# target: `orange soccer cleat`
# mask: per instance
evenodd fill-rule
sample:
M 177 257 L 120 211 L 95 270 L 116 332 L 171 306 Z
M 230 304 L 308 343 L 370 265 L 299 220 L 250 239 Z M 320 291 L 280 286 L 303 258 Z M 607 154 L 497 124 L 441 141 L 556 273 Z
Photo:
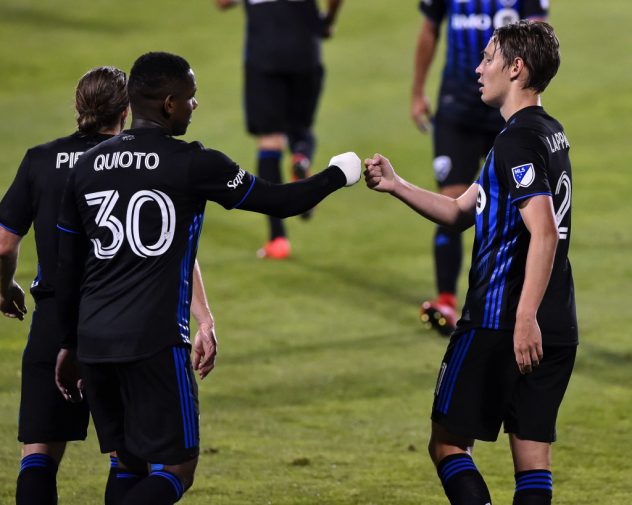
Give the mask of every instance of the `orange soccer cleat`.
M 257 257 L 269 259 L 280 260 L 290 258 L 291 248 L 289 240 L 285 237 L 276 237 L 265 244 L 262 248 L 257 251 Z

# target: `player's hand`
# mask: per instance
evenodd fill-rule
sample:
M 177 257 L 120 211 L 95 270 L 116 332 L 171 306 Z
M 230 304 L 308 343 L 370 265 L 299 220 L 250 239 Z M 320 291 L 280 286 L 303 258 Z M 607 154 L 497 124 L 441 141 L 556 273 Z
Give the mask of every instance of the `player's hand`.
M 427 97 L 423 94 L 415 94 L 412 99 L 411 106 L 411 118 L 419 130 L 423 133 L 427 133 L 431 130 L 432 120 L 432 115 L 430 103 Z
M 76 358 L 76 354 L 75 350 L 65 349 L 61 349 L 58 354 L 55 370 L 55 382 L 63 397 L 68 401 L 73 403 L 77 403 L 83 401 L 83 383 Z
M 22 321 L 27 312 L 27 309 L 25 303 L 25 295 L 23 289 L 14 281 L 13 281 L 6 295 L 0 299 L 0 310 L 4 316 L 11 318 L 16 318 Z
M 389 160 L 380 154 L 376 154 L 371 158 L 366 158 L 364 162 L 365 168 L 364 174 L 366 185 L 371 189 L 381 192 L 393 192 L 396 180 L 396 175 L 392 166 Z
M 213 321 L 209 322 L 200 323 L 194 340 L 193 351 L 193 358 L 192 362 L 194 370 L 198 371 L 200 379 L 204 379 L 214 368 L 217 354 L 217 347 L 218 345 Z
M 326 14 L 321 14 L 320 21 L 320 34 L 321 38 L 326 39 L 330 39 L 333 35 L 333 20 L 331 16 Z
M 540 328 L 535 317 L 527 318 L 523 318 L 517 317 L 514 332 L 514 351 L 517 364 L 521 374 L 531 373 L 534 368 L 538 366 L 543 357 L 542 337 Z
M 362 171 L 361 159 L 353 152 L 346 152 L 332 157 L 328 166 L 336 166 L 342 171 L 345 176 L 347 182 L 346 182 L 345 186 L 351 186 L 359 181 Z

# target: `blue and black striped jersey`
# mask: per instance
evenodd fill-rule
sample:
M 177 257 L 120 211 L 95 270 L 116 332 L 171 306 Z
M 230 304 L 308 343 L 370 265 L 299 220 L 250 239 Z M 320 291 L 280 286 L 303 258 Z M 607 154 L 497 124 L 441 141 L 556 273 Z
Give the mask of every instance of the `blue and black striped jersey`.
M 230 209 L 241 204 L 251 191 L 255 178 L 219 151 L 204 148 L 197 142 L 189 143 L 175 139 L 159 128 L 130 129 L 85 153 L 69 175 L 58 225 L 64 232 L 78 234 L 91 242 L 84 269 L 78 323 L 78 356 L 85 362 L 121 362 L 147 357 L 169 346 L 190 343 L 189 314 L 192 289 L 192 274 L 207 199 Z
M 58 232 L 56 225 L 64 187 L 69 171 L 77 161 L 81 154 L 112 135 L 98 135 L 90 136 L 77 132 L 71 135 L 29 149 L 25 155 L 14 180 L 0 203 L 0 226 L 20 236 L 26 235 L 33 223 L 38 262 L 38 272 L 31 286 L 31 292 L 35 300 L 54 295 L 54 276 L 57 265 L 57 254 Z
M 269 71 L 285 71 L 294 72 L 319 66 L 321 59 L 320 51 L 321 25 L 319 10 L 315 0 L 244 0 L 247 20 L 245 59 L 247 64 Z
M 481 60 L 483 51 L 492 35 L 495 28 L 523 19 L 547 17 L 548 0 L 422 0 L 418 6 L 424 15 L 438 26 L 446 20 L 446 32 L 447 54 L 442 76 L 439 105 L 443 113 L 457 121 L 484 127 L 496 132 L 502 128 L 502 119 L 497 110 L 487 106 L 481 100 L 475 70 Z
M 545 345 L 575 344 L 578 338 L 572 270 L 568 257 L 571 228 L 572 175 L 569 154 L 570 146 L 562 126 L 539 106 L 523 108 L 510 118 L 505 129 L 498 135 L 485 163 L 477 183 L 479 188 L 476 212 L 475 239 L 469 276 L 469 287 L 461 320 L 458 324 L 459 329 L 480 328 L 506 330 L 514 330 L 516 311 L 524 280 L 526 260 L 530 235 L 521 217 L 518 205 L 522 200 L 538 195 L 548 195 L 552 197 L 558 228 L 559 239 L 550 280 L 537 316 Z

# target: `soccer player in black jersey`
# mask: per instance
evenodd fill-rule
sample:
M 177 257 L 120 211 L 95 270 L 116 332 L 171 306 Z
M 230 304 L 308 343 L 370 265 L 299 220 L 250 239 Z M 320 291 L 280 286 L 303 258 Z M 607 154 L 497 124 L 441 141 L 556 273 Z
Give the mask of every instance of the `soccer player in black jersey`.
M 57 264 L 57 250 L 58 232 L 56 226 L 62 194 L 68 172 L 82 153 L 119 132 L 126 118 L 128 104 L 125 73 L 113 67 L 99 67 L 90 71 L 81 78 L 76 89 L 77 132 L 28 150 L 13 182 L 0 203 L 0 308 L 5 316 L 23 318 L 26 311 L 23 292 L 14 279 L 21 239 L 34 224 L 38 264 L 38 273 L 31 286 L 31 293 L 35 301 L 32 323 L 22 362 L 22 383 L 18 439 L 23 443 L 21 467 L 17 483 L 16 500 L 18 505 L 45 505 L 57 503 L 56 475 L 67 441 L 85 440 L 89 416 L 86 402 L 66 403 L 55 386 L 54 375 L 55 363 L 61 339 L 61 332 L 58 324 L 54 277 Z
M 254 177 L 220 152 L 173 138 L 185 133 L 197 104 L 195 76 L 188 63 L 181 57 L 167 53 L 147 53 L 136 60 L 129 76 L 128 89 L 133 117 L 132 128 L 86 152 L 69 176 L 58 226 L 61 230 L 59 245 L 58 292 L 62 327 L 66 338 L 58 359 L 57 384 L 66 397 L 75 397 L 77 376 L 72 366 L 75 347 L 102 452 L 115 451 L 125 467 L 140 471 L 149 464 L 152 472 L 132 488 L 120 502 L 126 504 L 171 504 L 178 500 L 192 483 L 199 452 L 198 392 L 189 360 L 189 309 L 191 297 L 190 281 L 207 200 L 213 201 L 228 209 L 236 208 L 285 217 L 307 211 L 336 189 L 356 183 L 361 175 L 361 161 L 353 152 L 335 156 L 324 171 L 295 183 L 280 185 Z
M 475 225 L 475 237 L 467 298 L 457 328 L 450 341 L 439 373 L 432 413 L 432 431 L 429 450 L 451 505 L 483 505 L 492 503 L 488 490 L 471 457 L 474 439 L 495 441 L 502 423 L 508 435 L 515 468 L 514 505 L 543 505 L 552 503 L 551 444 L 556 439 L 555 420 L 572 371 L 578 338 L 572 274 L 568 256 L 571 227 L 572 178 L 568 140 L 560 123 L 546 113 L 540 104 L 540 95 L 557 72 L 560 63 L 559 44 L 552 28 L 547 23 L 522 21 L 495 30 L 477 70 L 482 101 L 499 109 L 506 123 L 488 155 L 479 179 L 460 197 L 452 198 L 423 190 L 398 177 L 387 159 L 379 155 L 365 161 L 367 186 L 376 190 L 391 193 L 423 216 L 439 224 L 460 230 Z
M 462 194 L 475 179 L 482 162 L 505 122 L 497 110 L 480 101 L 475 68 L 485 47 L 495 28 L 523 19 L 542 20 L 547 16 L 548 0 L 423 0 L 418 5 L 424 17 L 417 41 L 411 108 L 412 119 L 424 134 L 432 129 L 434 155 L 433 166 L 440 193 L 455 198 Z M 422 303 L 420 313 L 422 321 L 433 326 L 444 335 L 448 335 L 454 330 L 457 319 L 457 284 L 462 262 L 462 237 L 460 232 L 439 224 L 436 229 L 433 244 L 437 298 Z M 425 89 L 428 73 L 434 58 L 440 35 L 440 26 L 445 19 L 446 54 L 436 112 L 433 118 Z
M 305 178 L 309 173 L 316 142 L 312 127 L 323 83 L 324 71 L 321 59 L 320 42 L 322 38 L 331 36 L 334 23 L 342 0 L 327 0 L 327 12 L 321 17 L 316 0 L 243 0 L 247 19 L 244 69 L 245 73 L 244 100 L 248 132 L 257 137 L 258 159 L 258 172 L 261 178 L 274 182 L 281 182 L 281 161 L 283 152 L 287 143 L 292 155 L 293 180 Z M 269 240 L 257 253 L 261 258 L 282 259 L 289 257 L 291 250 L 284 223 L 280 218 L 271 216 L 269 220 Z M 220 8 L 226 8 L 236 5 L 241 0 L 215 0 Z M 312 208 L 301 214 L 304 219 L 311 217 Z

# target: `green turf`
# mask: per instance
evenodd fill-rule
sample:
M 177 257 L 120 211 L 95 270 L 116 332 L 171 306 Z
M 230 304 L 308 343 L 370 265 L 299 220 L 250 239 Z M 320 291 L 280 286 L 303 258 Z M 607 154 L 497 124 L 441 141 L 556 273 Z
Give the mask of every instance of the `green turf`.
M 445 504 L 446 500 L 425 451 L 436 371 L 447 341 L 421 329 L 417 320 L 418 301 L 434 294 L 429 242 L 434 228 L 398 202 L 359 186 L 339 192 L 318 206 L 313 222 L 288 221 L 295 257 L 283 264 L 256 261 L 254 253 L 265 239 L 264 217 L 208 206 L 199 256 L 222 344 L 217 370 L 200 384 L 202 453 L 195 483 L 184 504 Z M 629 65 L 631 3 L 622 1 L 555 0 L 551 18 L 563 45 L 562 71 L 544 96 L 544 106 L 564 123 L 571 143 L 574 175 L 573 261 L 582 341 L 576 371 L 560 414 L 554 460 L 556 503 L 616 505 L 632 502 L 632 474 L 629 459 L 632 401 L 632 319 L 631 204 L 632 72 Z M 7 188 L 26 148 L 73 130 L 72 91 L 79 76 L 94 65 L 113 64 L 128 70 L 134 57 L 147 50 L 169 50 L 186 56 L 197 72 L 200 104 L 187 138 L 225 151 L 245 167 L 253 169 L 254 144 L 244 132 L 241 105 L 242 12 L 218 13 L 210 1 L 178 2 L 159 0 L 148 2 L 2 0 L 0 7 L 0 106 L 5 119 L 0 123 L 0 189 Z M 362 157 L 381 150 L 409 180 L 432 187 L 430 141 L 416 133 L 408 116 L 413 49 L 420 20 L 415 1 L 348 0 L 341 14 L 336 37 L 326 44 L 327 82 L 317 125 L 319 147 L 316 165 L 321 166 L 335 153 L 355 149 Z M 12 501 L 19 460 L 19 444 L 15 441 L 20 379 L 20 358 L 29 324 L 1 319 L 0 330 L 0 503 Z M 59 474 L 60 504 L 99 503 L 109 463 L 99 454 L 93 431 L 85 444 L 71 444 Z M 505 439 L 477 446 L 477 462 L 487 479 L 496 504 L 511 503 L 513 476 Z M 36 268 L 31 234 L 23 242 L 18 280 L 28 286 Z M 433 96 L 439 71 L 436 65 L 432 75 Z

